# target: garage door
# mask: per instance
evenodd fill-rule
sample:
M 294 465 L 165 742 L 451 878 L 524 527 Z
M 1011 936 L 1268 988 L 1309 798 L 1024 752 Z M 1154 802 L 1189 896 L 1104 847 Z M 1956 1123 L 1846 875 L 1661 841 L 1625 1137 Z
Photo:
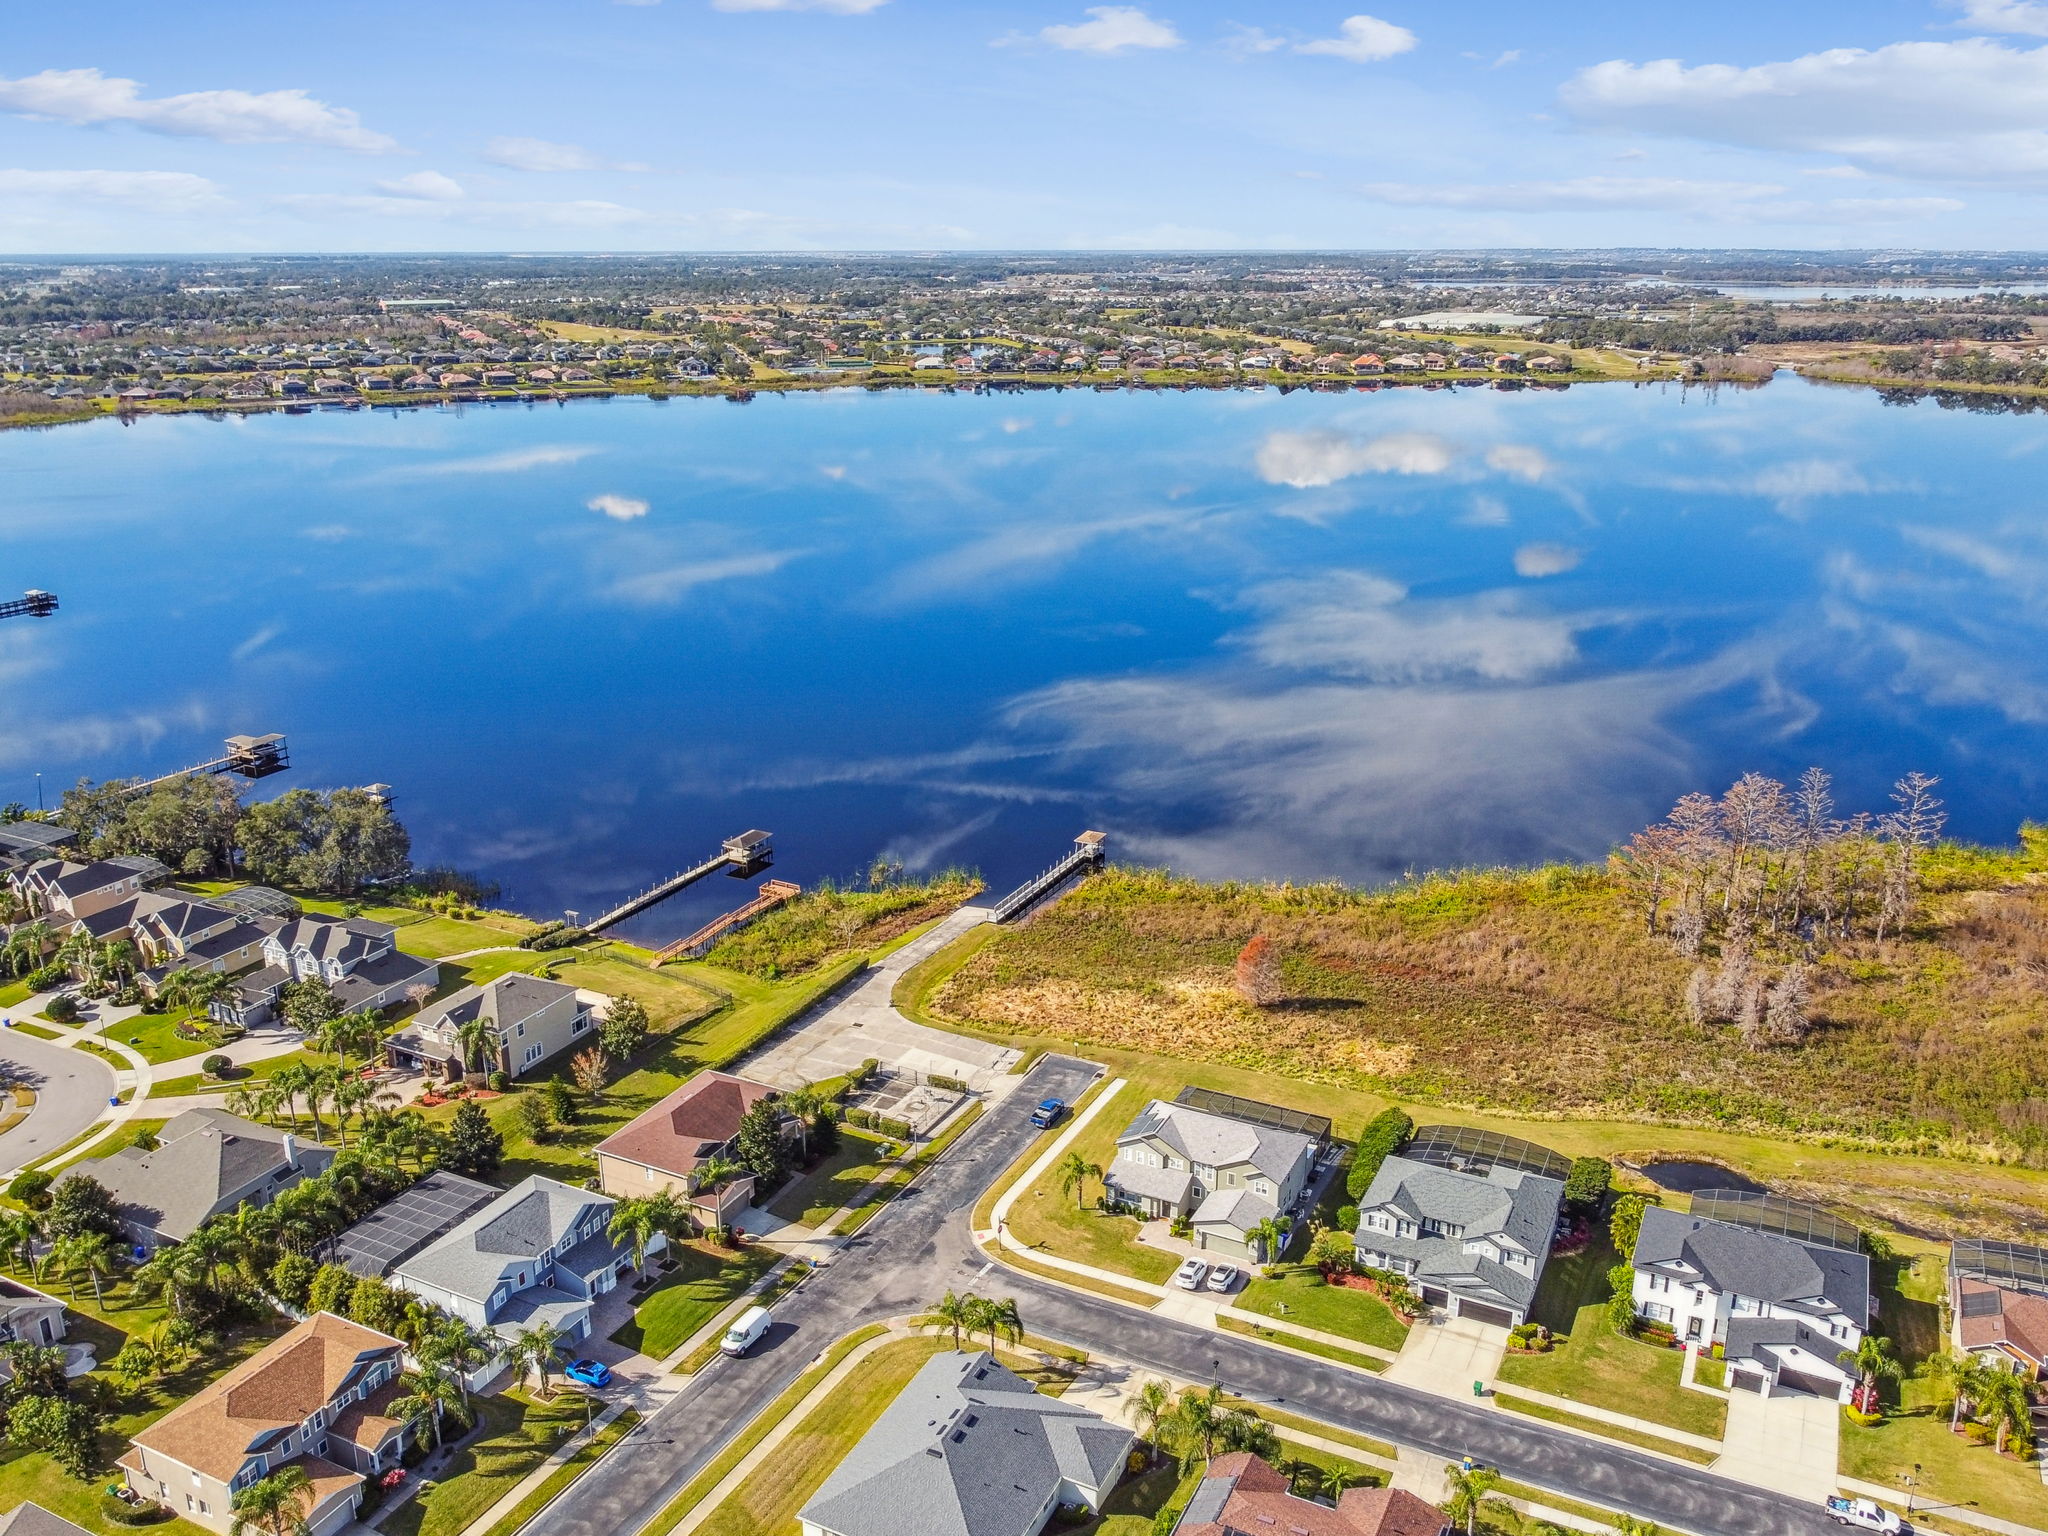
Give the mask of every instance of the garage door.
M 1461 1298 L 1456 1313 L 1461 1317 L 1503 1327 L 1514 1327 L 1513 1314 L 1505 1309 Z
M 1440 1288 L 1425 1286 L 1420 1291 L 1421 1298 L 1426 1305 L 1439 1307 L 1448 1305 L 1449 1301 L 1448 1293 Z
M 1730 1374 L 1729 1380 L 1732 1389 L 1761 1393 L 1765 1386 L 1765 1378 L 1758 1374 L 1746 1371 L 1737 1371 Z
M 1835 1383 L 1821 1377 L 1781 1368 L 1778 1374 L 1778 1385 L 1784 1389 L 1830 1399 L 1838 1397 L 1838 1389 Z

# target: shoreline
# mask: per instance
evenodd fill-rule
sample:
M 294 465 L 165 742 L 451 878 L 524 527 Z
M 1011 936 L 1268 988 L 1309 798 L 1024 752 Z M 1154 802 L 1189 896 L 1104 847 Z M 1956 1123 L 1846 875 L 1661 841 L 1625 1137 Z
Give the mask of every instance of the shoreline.
M 216 418 L 272 412 L 308 416 L 323 411 L 396 410 L 465 405 L 552 404 L 627 396 L 657 400 L 723 398 L 743 405 L 758 395 L 858 389 L 874 392 L 905 390 L 953 394 L 1087 390 L 1095 392 L 1276 389 L 1281 392 L 1364 393 L 1399 390 L 1488 387 L 1503 392 L 1567 390 L 1578 385 L 1668 383 L 1704 387 L 1727 385 L 1754 388 L 1770 382 L 1769 378 L 1689 378 L 1668 366 L 1631 375 L 1585 370 L 1539 377 L 1453 370 L 1413 377 L 1347 377 L 1286 374 L 1236 375 L 1159 370 L 1137 376 L 1093 373 L 1060 378 L 1034 374 L 965 375 L 934 369 L 921 376 L 865 374 L 842 378 L 785 377 L 744 382 L 660 383 L 630 381 L 585 388 L 408 391 L 399 397 L 371 396 L 240 399 L 200 397 L 184 401 L 103 401 L 0 421 L 0 431 L 51 428 L 93 421 L 194 414 Z M 1811 383 L 1940 397 L 1947 395 L 2048 401 L 2048 387 L 1890 378 L 1790 367 L 1781 369 Z

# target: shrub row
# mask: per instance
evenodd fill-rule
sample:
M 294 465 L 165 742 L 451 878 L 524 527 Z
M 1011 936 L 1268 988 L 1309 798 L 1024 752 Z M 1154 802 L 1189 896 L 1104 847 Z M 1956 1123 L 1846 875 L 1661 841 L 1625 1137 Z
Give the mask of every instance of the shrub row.
M 1412 1119 L 1400 1109 L 1391 1107 L 1377 1114 L 1362 1130 L 1347 1177 L 1347 1193 L 1355 1200 L 1362 1196 L 1371 1185 L 1385 1159 L 1399 1150 L 1407 1141 L 1414 1129 Z

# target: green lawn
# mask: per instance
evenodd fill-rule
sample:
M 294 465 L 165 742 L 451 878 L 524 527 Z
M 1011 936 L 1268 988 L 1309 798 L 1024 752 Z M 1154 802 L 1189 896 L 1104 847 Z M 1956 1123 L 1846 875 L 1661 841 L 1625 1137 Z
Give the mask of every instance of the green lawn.
M 1553 1407 L 1549 1404 L 1503 1395 L 1496 1400 L 1504 1410 L 1572 1428 L 1582 1432 L 1691 1461 L 1699 1465 L 1710 1465 L 1716 1458 L 1716 1454 L 1646 1431 L 1606 1423 Z
M 1892 1340 L 1902 1361 L 1915 1373 L 1898 1385 L 1896 1409 L 1877 1425 L 1862 1428 L 1843 1417 L 1840 1452 L 1842 1474 L 1900 1488 L 1900 1475 L 1919 1465 L 1921 1502 L 1963 1504 L 1988 1515 L 2035 1526 L 2048 1526 L 2048 1489 L 2042 1482 L 2039 1467 L 1973 1444 L 1948 1428 L 1948 1407 L 1938 1402 L 1931 1382 L 1917 1373 L 1927 1357 L 1945 1347 L 1940 1325 L 1940 1300 L 1946 1283 L 1940 1258 L 1929 1256 L 1912 1265 L 1873 1264 L 1873 1280 L 1881 1306 L 1877 1331 Z
M 125 1122 L 113 1135 L 90 1150 L 85 1156 L 95 1159 L 102 1158 L 131 1145 L 142 1135 L 156 1135 L 168 1123 L 167 1119 L 138 1118 Z M 44 1171 L 55 1173 L 74 1158 L 67 1159 L 61 1151 L 41 1165 Z M 101 1129 L 96 1124 L 70 1145 L 75 1146 Z
M 780 1257 L 772 1250 L 753 1246 L 734 1253 L 699 1243 L 677 1245 L 670 1254 L 677 1266 L 639 1301 L 633 1320 L 610 1335 L 613 1341 L 656 1359 L 665 1358 L 768 1270 Z
M 1379 1357 L 1371 1356 L 1341 1347 L 1226 1315 L 1218 1315 L 1217 1325 L 1224 1330 L 1255 1337 L 1280 1348 L 1291 1349 L 1360 1369 L 1377 1372 L 1385 1370 L 1389 1362 Z
M 459 1536 L 585 1422 L 588 1400 L 581 1392 L 559 1391 L 554 1399 L 545 1402 L 518 1392 L 476 1398 L 482 1433 L 461 1451 L 441 1478 L 394 1510 L 379 1526 L 389 1536 Z
M 150 1093 L 150 1098 L 165 1098 L 218 1090 L 223 1098 L 233 1087 L 250 1085 L 267 1079 L 291 1065 L 302 1064 L 319 1069 L 334 1068 L 341 1060 L 334 1054 L 303 1048 L 237 1067 L 229 1077 L 218 1080 L 199 1073 L 154 1081 Z M 364 1064 L 358 1052 L 348 1059 L 353 1068 Z M 303 1098 L 300 1102 L 300 1112 L 303 1117 L 305 1108 Z
M 182 1009 L 160 1014 L 143 1014 L 109 1026 L 102 1032 L 95 1029 L 96 1036 L 102 1033 L 107 1040 L 128 1045 L 154 1065 L 219 1050 L 218 1046 L 181 1038 L 176 1033 L 177 1024 L 192 1017 L 191 1011 Z
M 1382 1302 L 1362 1290 L 1329 1286 L 1312 1265 L 1288 1266 L 1275 1278 L 1252 1280 L 1234 1302 L 1241 1309 L 1339 1335 L 1390 1350 L 1399 1351 L 1409 1330 Z
M 12 981 L 0 986 L 0 1007 L 8 1007 L 26 1000 L 32 994 L 25 981 Z
M 1724 1400 L 1680 1388 L 1683 1353 L 1621 1336 L 1609 1325 L 1606 1308 L 1610 1293 L 1606 1273 L 1619 1260 L 1603 1241 L 1570 1258 L 1552 1259 L 1546 1268 L 1533 1313 L 1533 1320 L 1547 1324 L 1558 1337 L 1557 1347 L 1549 1354 L 1506 1356 L 1498 1380 L 1625 1414 L 1702 1436 L 1719 1438 L 1725 1429 L 1726 1407 Z
M 582 1475 L 640 1422 L 639 1412 L 629 1408 L 599 1431 L 492 1526 L 486 1536 L 512 1536 Z
M 1083 1198 L 1060 1192 L 1055 1167 L 1011 1204 L 1008 1217 L 1008 1233 L 1030 1248 L 1041 1248 L 1062 1257 L 1159 1284 L 1167 1280 L 1179 1263 L 1177 1256 L 1165 1250 L 1140 1246 L 1135 1240 L 1141 1224 L 1133 1217 L 1103 1213 L 1093 1205 L 1102 1185 L 1090 1178 Z M 1126 1086 L 1089 1124 L 1069 1147 L 1096 1167 L 1107 1167 L 1114 1159 L 1116 1138 L 1152 1097 L 1171 1100 L 1188 1079 L 1162 1063 L 1163 1070 L 1129 1076 Z M 1024 1155 L 1027 1161 L 1039 1155 L 1036 1145 Z
M 879 1152 L 885 1141 L 849 1127 L 841 1127 L 841 1146 L 802 1176 L 791 1180 L 768 1205 L 769 1212 L 785 1220 L 813 1227 L 844 1206 L 881 1173 L 884 1160 Z

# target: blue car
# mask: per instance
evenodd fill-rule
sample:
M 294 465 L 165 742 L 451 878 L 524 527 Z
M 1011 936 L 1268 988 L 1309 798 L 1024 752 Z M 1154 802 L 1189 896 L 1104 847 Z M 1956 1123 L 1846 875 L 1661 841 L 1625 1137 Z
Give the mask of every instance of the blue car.
M 609 1368 L 601 1362 L 591 1359 L 577 1359 L 566 1368 L 565 1374 L 571 1380 L 593 1388 L 604 1388 L 611 1384 L 613 1376 Z
M 1065 1102 L 1057 1098 L 1048 1098 L 1040 1103 L 1032 1113 L 1030 1119 L 1031 1124 L 1040 1128 L 1049 1128 L 1057 1124 L 1064 1114 L 1066 1109 Z

